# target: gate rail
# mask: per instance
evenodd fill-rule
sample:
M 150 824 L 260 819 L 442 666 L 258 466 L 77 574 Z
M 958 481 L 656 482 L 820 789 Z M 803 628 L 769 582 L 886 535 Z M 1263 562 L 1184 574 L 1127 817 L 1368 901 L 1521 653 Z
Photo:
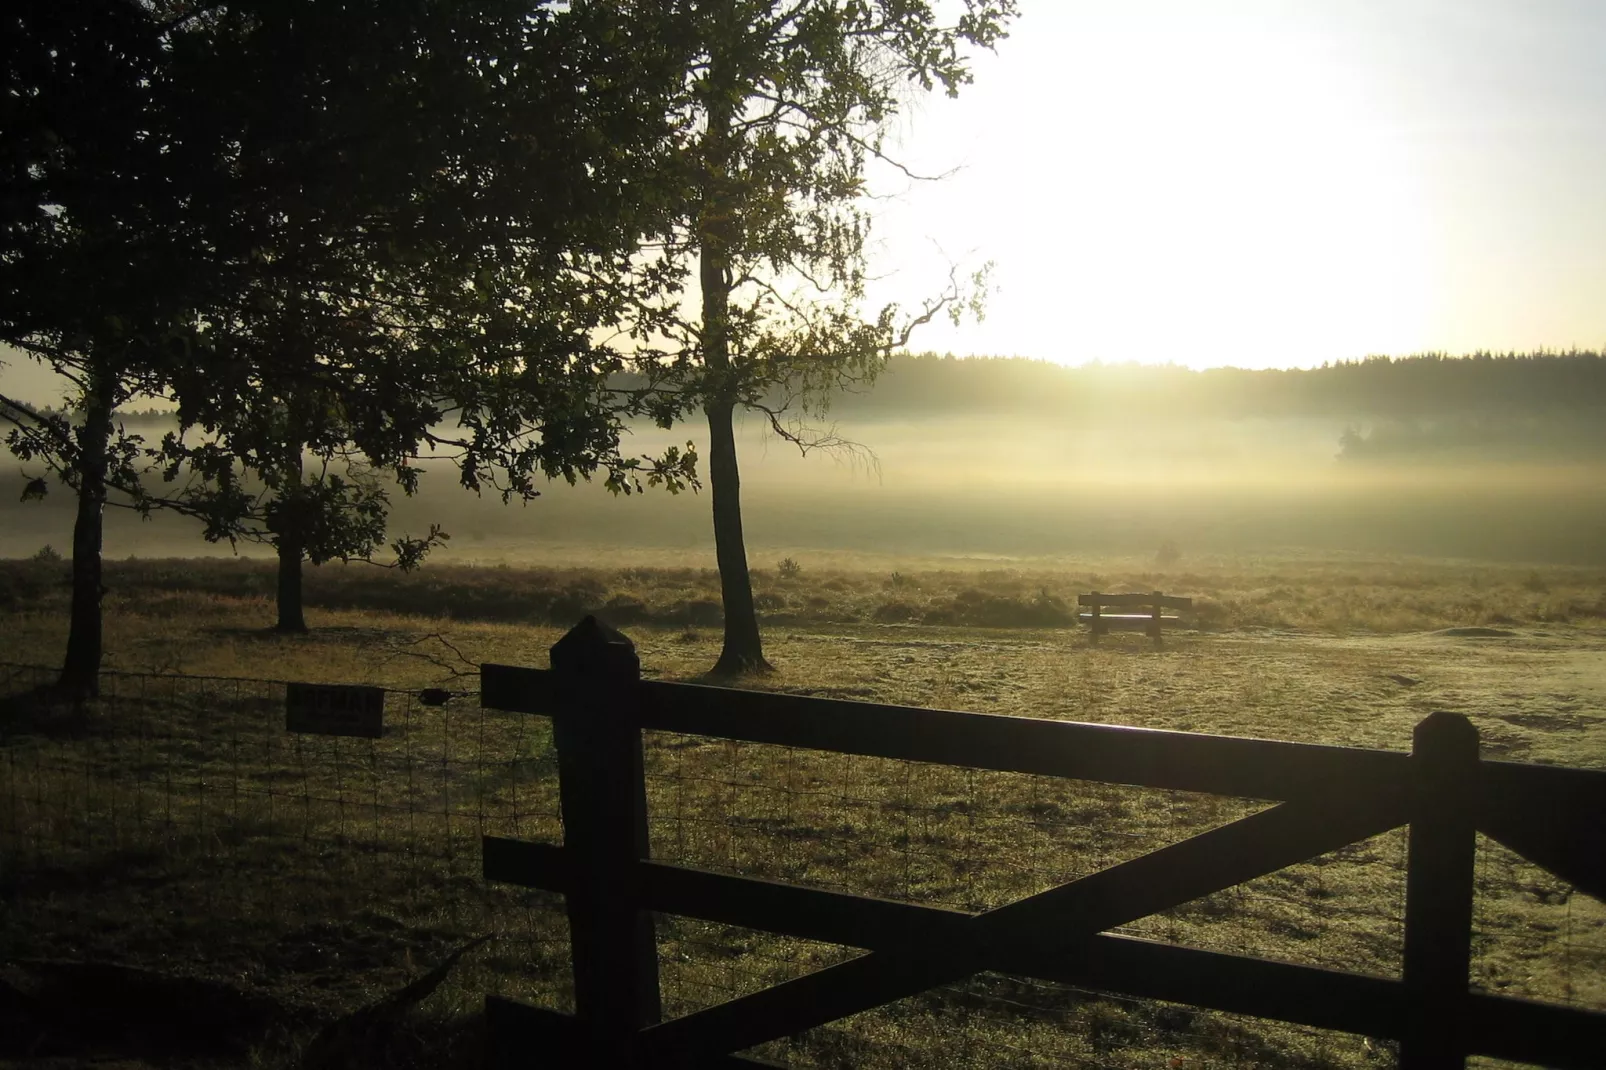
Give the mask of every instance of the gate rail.
M 629 1066 L 764 1065 L 735 1053 L 986 970 L 1399 1041 L 1405 1070 L 1463 1066 L 1467 1055 L 1484 1055 L 1583 1070 L 1606 1052 L 1606 1013 L 1469 991 L 1475 834 L 1483 833 L 1597 898 L 1606 898 L 1606 772 L 1481 760 L 1476 729 L 1463 715 L 1435 712 L 1416 726 L 1411 754 L 875 704 L 643 680 L 631 641 L 588 618 L 551 648 L 551 670 L 483 665 L 483 707 L 553 716 L 565 837 L 563 846 L 485 837 L 484 877 L 564 894 L 570 924 L 576 1013 L 573 1017 L 495 997 L 486 1000 L 490 1044 L 499 1066 L 565 1051 L 576 1064 Z M 1145 855 L 981 914 L 698 870 L 650 860 L 641 731 L 658 730 L 845 753 L 1275 801 L 1278 805 Z M 1108 934 L 1108 930 L 1401 826 L 1409 825 L 1403 970 L 1399 980 Z M 662 1021 L 652 910 L 866 949 L 858 958 L 670 1021 Z

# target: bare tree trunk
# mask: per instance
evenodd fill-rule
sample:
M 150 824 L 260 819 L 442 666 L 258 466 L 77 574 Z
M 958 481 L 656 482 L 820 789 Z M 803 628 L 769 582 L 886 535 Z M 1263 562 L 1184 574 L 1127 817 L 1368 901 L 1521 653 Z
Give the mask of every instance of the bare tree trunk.
M 720 676 L 772 670 L 763 653 L 746 554 L 740 500 L 740 482 L 733 428 L 733 405 L 727 401 L 705 406 L 710 432 L 709 470 L 717 562 L 720 575 L 724 623 L 724 646 L 713 671 Z
M 76 700 L 98 696 L 98 677 L 102 656 L 102 579 L 103 516 L 107 495 L 105 478 L 115 396 L 111 378 L 95 373 L 86 392 L 83 424 L 77 429 L 78 451 L 75 475 L 78 481 L 78 498 L 72 545 L 71 578 L 72 582 L 70 626 L 66 654 L 57 687 Z
M 303 633 L 308 630 L 304 617 L 303 606 L 303 571 L 304 553 L 299 541 L 287 535 L 281 535 L 277 543 L 278 564 L 276 601 L 277 611 L 276 632 Z
M 281 498 L 280 529 L 275 540 L 278 562 L 276 602 L 277 612 L 276 632 L 303 633 L 307 631 L 303 609 L 303 565 L 306 544 L 305 511 L 302 489 L 303 466 L 298 437 L 291 442 L 293 456 L 289 463 L 287 477 L 279 492 Z

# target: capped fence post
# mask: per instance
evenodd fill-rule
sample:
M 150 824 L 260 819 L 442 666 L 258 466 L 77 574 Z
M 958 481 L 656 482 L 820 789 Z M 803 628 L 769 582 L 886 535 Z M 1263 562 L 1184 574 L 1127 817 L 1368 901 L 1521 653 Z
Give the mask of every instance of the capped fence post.
M 1399 1065 L 1404 1070 L 1441 1070 L 1465 1067 L 1476 831 L 1475 827 L 1479 740 L 1476 728 L 1462 715 L 1439 711 L 1420 722 L 1413 732 L 1414 804 L 1409 834 L 1402 980 L 1409 1000 L 1409 1022 L 1402 1040 Z
M 599 1048 L 582 1061 L 586 1065 L 628 1066 L 634 1033 L 661 1018 L 656 944 L 651 914 L 637 907 L 634 864 L 649 854 L 641 730 L 635 712 L 641 667 L 632 641 L 589 615 L 553 645 L 549 653 L 559 701 L 554 720 L 554 740 L 558 754 L 565 849 L 575 860 L 577 880 L 567 899 L 577 1016 Z

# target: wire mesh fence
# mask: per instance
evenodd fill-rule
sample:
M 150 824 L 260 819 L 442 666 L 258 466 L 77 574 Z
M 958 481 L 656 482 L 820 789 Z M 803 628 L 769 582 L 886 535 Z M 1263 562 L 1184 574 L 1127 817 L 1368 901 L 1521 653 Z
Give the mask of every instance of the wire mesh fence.
M 48 699 L 51 670 L 0 665 L 0 891 L 7 905 L 0 931 L 12 956 L 101 958 L 240 974 L 337 1004 L 394 984 L 468 937 L 492 932 L 500 939 L 455 981 L 465 1008 L 489 991 L 571 1009 L 567 930 L 561 899 L 480 880 L 482 835 L 561 843 L 556 762 L 548 718 L 483 709 L 473 693 L 428 706 L 410 691 L 386 691 L 384 736 L 365 740 L 286 732 L 284 682 L 108 672 L 99 701 L 74 707 Z M 703 868 L 976 912 L 1002 905 L 1232 821 L 1265 803 L 654 732 L 645 741 L 653 857 Z M 1393 1046 L 1380 1041 L 986 973 L 804 1034 L 759 1053 L 796 1066 L 1348 1067 L 1393 1065 Z M 1401 829 L 1122 928 L 1125 935 L 1390 976 L 1400 973 L 1406 833 Z M 1491 843 L 1480 843 L 1473 982 L 1485 990 L 1606 1009 L 1606 914 L 1598 903 Z M 840 962 L 857 950 L 665 915 L 657 923 L 665 1013 L 682 1014 Z
M 0 889 L 6 903 L 0 937 L 13 959 L 72 958 L 165 966 L 213 976 L 241 977 L 337 1009 L 395 987 L 472 936 L 493 932 L 498 941 L 456 979 L 465 1003 L 488 991 L 528 992 L 531 978 L 560 978 L 568 940 L 561 914 L 544 908 L 539 894 L 486 883 L 480 878 L 482 835 L 559 838 L 555 779 L 547 720 L 480 709 L 476 694 L 454 695 L 443 705 L 425 705 L 410 691 L 385 691 L 383 738 L 369 739 L 287 733 L 283 681 L 106 672 L 96 702 L 61 704 L 49 694 L 53 671 L 6 664 L 0 671 Z

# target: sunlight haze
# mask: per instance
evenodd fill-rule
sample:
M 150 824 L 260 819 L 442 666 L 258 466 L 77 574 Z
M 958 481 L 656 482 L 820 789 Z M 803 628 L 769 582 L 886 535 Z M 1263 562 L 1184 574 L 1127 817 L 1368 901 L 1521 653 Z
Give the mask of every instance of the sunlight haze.
M 994 260 L 996 290 L 983 325 L 933 327 L 916 338 L 915 349 L 1052 358 L 1286 368 L 1389 352 L 1599 348 L 1606 333 L 1606 220 L 1594 179 L 1606 164 L 1606 8 L 1582 3 L 1354 2 L 1292 5 L 1250 2 L 1024 2 L 1014 31 L 957 100 L 917 98 L 889 141 L 889 152 L 921 174 L 958 171 L 941 183 L 914 183 L 885 168 L 876 212 L 881 282 L 874 297 L 910 303 L 941 286 L 948 257 L 968 268 Z
M 975 64 L 975 81 L 955 99 L 912 91 L 887 138 L 887 154 L 919 175 L 946 175 L 941 182 L 914 181 L 888 165 L 873 169 L 870 307 L 894 300 L 912 309 L 946 284 L 950 261 L 966 276 L 988 260 L 995 264 L 985 323 L 936 321 L 915 335 L 910 348 L 968 355 L 1023 356 L 1075 364 L 1093 361 L 1248 367 L 1305 367 L 1375 354 L 1600 349 L 1606 342 L 1606 225 L 1598 185 L 1606 155 L 1606 5 L 1560 0 L 1518 4 L 1495 0 L 1330 0 L 1324 3 L 1024 0 L 1011 37 Z M 15 351 L 0 348 L 0 382 L 19 396 L 53 403 L 62 385 Z

